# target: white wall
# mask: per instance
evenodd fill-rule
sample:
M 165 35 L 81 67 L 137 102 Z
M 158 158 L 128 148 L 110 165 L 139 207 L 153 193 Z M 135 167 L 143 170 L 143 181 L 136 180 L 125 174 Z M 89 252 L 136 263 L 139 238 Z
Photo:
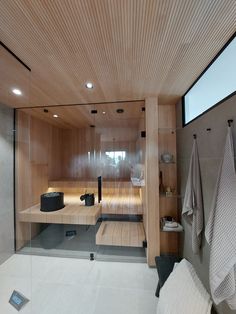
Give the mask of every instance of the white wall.
M 13 109 L 6 106 L 0 104 L 0 264 L 10 257 L 14 252 L 14 217 L 13 194 Z

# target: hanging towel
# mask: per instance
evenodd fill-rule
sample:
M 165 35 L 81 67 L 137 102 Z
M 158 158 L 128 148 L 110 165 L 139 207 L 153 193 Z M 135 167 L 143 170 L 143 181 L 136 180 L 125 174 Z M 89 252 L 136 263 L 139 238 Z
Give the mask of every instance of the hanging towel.
M 201 246 L 202 235 L 203 225 L 203 208 L 202 193 L 201 180 L 199 160 L 197 145 L 196 139 L 194 138 L 193 146 L 191 156 L 188 176 L 185 194 L 182 212 L 182 215 L 187 218 L 192 226 L 192 249 L 195 255 L 198 253 Z
M 212 204 L 212 208 L 205 232 L 206 239 L 210 246 L 210 261 L 209 278 L 211 291 L 213 300 L 217 304 L 225 300 L 231 309 L 236 310 L 236 178 L 234 162 L 234 152 L 231 128 L 229 126 L 226 141 L 224 155 L 220 169 Z

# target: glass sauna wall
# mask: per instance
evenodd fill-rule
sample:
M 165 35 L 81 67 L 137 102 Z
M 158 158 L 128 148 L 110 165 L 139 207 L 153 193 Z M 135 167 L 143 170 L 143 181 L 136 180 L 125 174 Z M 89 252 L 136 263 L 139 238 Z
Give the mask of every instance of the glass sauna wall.
M 14 171 L 14 135 L 15 131 L 14 126 L 14 107 L 23 106 L 28 105 L 29 99 L 30 77 L 30 71 L 26 68 L 12 55 L 0 44 L 0 175 L 1 179 L 0 184 L 0 292 L 0 313 L 12 313 L 14 310 L 8 302 L 13 290 L 17 290 L 31 300 L 31 276 L 32 262 L 30 256 L 24 256 L 15 254 L 15 248 L 18 249 L 31 239 L 31 229 L 29 223 L 21 223 L 20 220 L 14 220 L 14 204 L 16 209 L 16 216 L 24 207 L 25 198 L 28 193 L 28 186 L 24 185 L 15 190 Z M 27 136 L 21 136 L 23 147 L 28 141 Z M 27 176 L 31 176 L 28 169 L 21 169 L 21 175 L 27 172 Z M 19 89 L 22 95 L 17 95 L 13 93 L 13 89 Z M 24 158 L 24 152 L 23 150 L 20 157 Z
M 74 113 L 70 115 L 67 108 L 48 108 L 45 112 L 44 108 L 18 110 L 17 116 L 19 129 L 25 129 L 29 134 L 30 139 L 28 148 L 29 152 L 28 167 L 31 169 L 32 175 L 31 195 L 32 203 L 23 213 L 22 218 L 26 223 L 28 221 L 32 223 L 32 232 L 30 241 L 25 244 L 20 251 L 23 253 L 52 256 L 88 258 L 92 258 L 96 251 L 95 240 L 95 226 L 98 213 L 93 213 L 90 207 L 85 207 L 85 201 L 80 201 L 80 196 L 93 191 L 97 184 L 93 179 L 94 173 L 94 134 L 93 130 L 89 125 L 81 124 L 81 128 L 77 128 L 73 120 Z M 59 193 L 63 193 L 64 199 L 61 204 L 57 202 Z M 52 205 L 42 205 L 42 197 L 44 200 L 44 204 L 50 201 Z M 58 119 L 52 116 L 58 114 Z
M 145 261 L 145 251 L 142 244 L 145 240 L 145 232 L 143 222 L 143 203 L 141 190 L 144 186 L 145 124 L 145 108 L 143 102 L 123 102 L 125 103 L 104 104 L 96 105 L 93 109 L 97 112 L 95 115 L 95 128 L 100 140 L 100 158 L 97 159 L 97 167 L 100 171 L 103 186 L 102 191 L 102 195 L 101 218 L 97 225 L 96 239 L 97 249 L 97 259 L 106 260 Z
M 21 248 L 20 252 L 42 255 L 93 259 L 145 261 L 145 252 L 143 246 L 145 239 L 145 231 L 143 225 L 143 210 L 142 189 L 144 185 L 145 134 L 144 116 L 145 112 L 143 102 L 54 107 L 17 110 L 18 129 L 27 130 L 29 137 L 29 167 L 32 173 L 31 195 L 32 203 L 24 212 L 21 217 L 25 222 L 32 222 L 32 229 L 31 240 Z M 63 192 L 65 207 L 57 211 L 44 213 L 40 209 L 40 198 L 42 194 Z M 89 198 L 93 193 L 95 197 L 94 206 L 86 206 L 86 200 L 81 200 L 80 196 L 85 195 Z M 98 203 L 98 177 L 102 178 L 102 201 Z

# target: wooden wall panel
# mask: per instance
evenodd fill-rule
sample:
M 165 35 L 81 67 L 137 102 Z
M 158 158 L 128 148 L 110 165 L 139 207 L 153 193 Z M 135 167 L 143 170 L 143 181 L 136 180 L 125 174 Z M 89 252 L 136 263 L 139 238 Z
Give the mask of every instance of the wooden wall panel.
M 159 105 L 159 113 L 158 126 L 160 133 L 167 131 L 167 129 L 174 129 L 175 131 L 176 125 L 176 119 L 175 106 L 173 105 L 168 105 L 162 106 L 164 105 Z
M 136 142 L 134 141 L 120 141 L 106 142 L 102 141 L 101 144 L 101 149 L 102 157 L 101 155 L 102 161 L 101 159 L 102 167 L 102 175 L 104 179 L 117 179 L 130 180 L 131 172 L 131 167 L 134 166 L 137 161 L 136 146 Z M 121 160 L 114 168 L 114 165 L 111 166 L 108 161 L 105 154 L 107 152 L 114 152 L 116 151 L 125 151 L 126 153 L 125 160 Z
M 162 171 L 164 188 L 171 187 L 173 195 L 171 197 L 167 197 L 164 195 L 159 196 L 160 218 L 166 216 L 171 216 L 178 221 L 177 196 L 177 177 L 176 160 L 177 160 L 176 153 L 176 120 L 175 105 L 160 105 L 158 109 L 159 109 L 159 118 L 158 122 L 159 128 L 159 137 L 158 141 L 159 151 L 159 170 Z M 165 232 L 160 232 L 160 250 L 161 254 L 178 253 L 179 247 L 179 234 L 174 232 L 169 233 Z M 161 154 L 166 153 L 166 152 L 170 153 L 174 156 L 173 163 L 161 163 Z
M 100 150 L 100 140 L 99 136 L 95 134 L 94 128 L 85 128 L 83 129 L 74 129 L 62 130 L 61 148 L 62 150 L 62 173 L 65 178 L 90 179 L 96 176 L 96 150 Z
M 30 116 L 30 144 L 29 142 L 30 148 L 30 160 L 32 163 L 39 164 L 48 164 L 49 156 L 49 151 L 51 136 L 51 126 L 47 123 L 39 119 Z
M 49 148 L 50 153 L 49 154 L 49 162 L 48 160 L 49 165 L 48 172 L 49 170 L 48 176 L 49 174 L 49 180 L 55 180 L 59 179 L 63 176 L 62 167 L 62 149 L 63 149 L 61 144 L 62 136 L 62 130 L 59 128 L 51 126 L 51 144 Z
M 101 174 L 104 178 L 117 179 L 130 179 L 130 168 L 137 162 L 136 145 L 136 141 L 102 141 L 102 135 L 98 134 L 99 130 L 92 128 L 85 128 L 81 129 L 61 129 L 60 134 L 61 138 L 60 142 L 61 150 L 61 178 L 81 179 L 83 180 L 94 179 Z M 125 162 L 119 168 L 115 167 L 109 170 L 109 165 L 106 164 L 105 151 L 126 151 L 127 154 Z M 135 135 L 138 136 L 137 130 Z M 105 128 L 103 128 L 103 132 L 105 132 Z M 109 132 L 109 127 L 106 131 Z
M 158 191 L 159 181 L 158 158 L 158 99 L 154 97 L 152 98 L 147 98 L 145 102 L 146 112 L 146 171 L 145 175 L 146 187 L 146 210 L 147 228 L 146 232 L 147 240 L 147 261 L 150 266 L 155 266 L 155 256 L 160 255 L 160 233 L 159 210 L 159 202 Z
M 46 192 L 48 188 L 49 173 L 58 177 L 61 171 L 60 162 L 59 139 L 60 130 L 56 130 L 56 128 L 41 120 L 31 116 L 22 111 L 18 110 L 17 115 L 16 151 L 16 248 L 19 249 L 28 241 L 38 233 L 41 227 L 37 224 L 29 224 L 19 222 L 17 213 L 39 203 L 40 195 Z
M 161 232 L 160 227 L 160 218 L 169 215 L 178 221 L 177 198 L 176 194 L 177 188 L 176 155 L 176 145 L 175 106 L 171 105 L 158 105 L 156 98 L 147 98 L 146 101 L 146 182 L 145 193 L 142 194 L 145 201 L 144 219 L 147 237 L 147 249 L 148 265 L 155 265 L 154 259 L 156 255 L 171 253 L 178 253 L 179 246 L 178 248 L 179 241 L 178 234 L 173 232 L 171 233 Z M 163 174 L 163 183 L 165 187 L 171 187 L 173 193 L 171 197 L 159 194 L 159 171 L 161 170 Z M 161 162 L 161 154 L 168 152 L 174 155 L 174 162 L 167 164 Z
M 146 154 L 146 139 L 145 137 L 141 137 L 141 131 L 146 131 L 145 120 L 145 111 L 142 111 L 142 116 L 139 122 L 138 135 L 136 142 L 136 154 L 137 162 L 143 165 L 145 164 Z M 146 198 L 146 190 L 145 186 L 142 186 L 140 189 L 140 196 L 142 201 L 143 211 L 143 223 L 145 232 L 147 235 L 147 217 Z M 143 168 L 145 169 L 145 165 Z
M 177 249 L 179 245 L 179 243 L 178 234 L 173 232 L 161 232 L 160 235 L 161 239 L 160 244 L 160 251 L 164 254 L 175 254 L 179 251 Z

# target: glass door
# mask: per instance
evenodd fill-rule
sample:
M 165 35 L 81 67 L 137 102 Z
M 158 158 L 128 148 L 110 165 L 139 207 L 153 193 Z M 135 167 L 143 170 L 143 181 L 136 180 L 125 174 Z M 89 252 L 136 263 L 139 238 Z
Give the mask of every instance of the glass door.
M 98 260 L 135 261 L 145 261 L 145 252 L 144 248 L 145 236 L 145 232 L 143 224 L 143 207 L 142 194 L 141 190 L 144 185 L 144 157 L 145 129 L 144 120 L 145 110 L 143 102 L 133 102 L 129 103 L 122 103 L 102 104 L 96 105 L 95 126 L 95 132 L 100 140 L 100 152 L 97 159 L 97 167 L 102 177 L 102 190 L 101 217 L 97 225 L 96 238 Z
M 28 138 L 26 132 L 17 133 L 14 119 L 15 113 L 13 108 L 20 106 L 27 105 L 29 101 L 30 73 L 4 46 L 0 45 L 0 127 L 0 175 L 1 179 L 0 196 L 0 289 L 0 313 L 11 313 L 16 310 L 12 306 L 19 310 L 24 303 L 27 313 L 30 313 L 31 309 L 30 303 L 26 300 L 30 300 L 32 296 L 32 284 L 31 280 L 32 270 L 32 263 L 31 256 L 26 256 L 19 253 L 22 246 L 29 241 L 31 229 L 29 222 L 21 222 L 21 215 L 30 196 L 28 189 L 21 186 L 17 187 L 17 181 L 30 175 L 27 168 L 22 167 L 19 172 L 16 172 L 16 166 L 15 157 L 18 153 L 19 158 L 23 158 L 27 152 Z M 22 149 L 20 152 L 17 145 L 20 141 L 22 145 Z

